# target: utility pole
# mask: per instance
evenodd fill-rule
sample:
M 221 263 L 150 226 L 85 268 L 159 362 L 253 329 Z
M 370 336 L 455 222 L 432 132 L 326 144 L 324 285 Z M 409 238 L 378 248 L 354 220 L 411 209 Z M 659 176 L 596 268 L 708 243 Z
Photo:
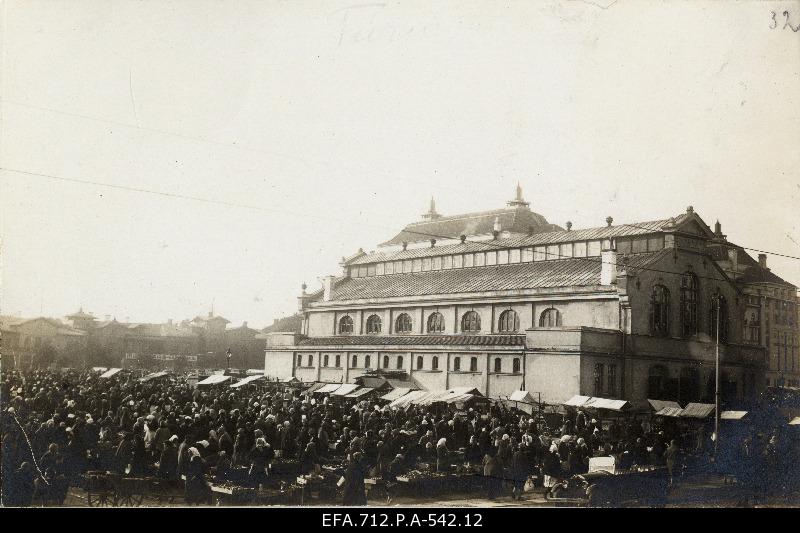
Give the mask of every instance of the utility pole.
M 716 317 L 715 315 L 716 326 L 715 372 L 716 372 L 715 380 L 716 384 L 715 389 L 715 426 L 714 455 L 716 459 L 718 456 L 718 451 L 720 436 L 720 294 L 714 296 L 714 301 L 716 308 Z

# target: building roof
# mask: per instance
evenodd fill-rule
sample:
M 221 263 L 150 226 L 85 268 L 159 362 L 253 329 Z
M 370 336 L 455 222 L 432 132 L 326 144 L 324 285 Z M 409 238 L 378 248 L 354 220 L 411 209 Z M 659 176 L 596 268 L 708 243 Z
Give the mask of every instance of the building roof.
M 492 346 L 524 346 L 526 335 L 396 335 L 376 336 L 358 335 L 356 336 L 312 337 L 300 340 L 297 345 L 304 346 L 361 345 L 469 345 Z
M 380 262 L 410 259 L 511 248 L 518 248 L 553 244 L 610 239 L 622 237 L 632 237 L 656 233 L 677 227 L 691 220 L 700 220 L 697 215 L 685 213 L 676 217 L 651 221 L 566 231 L 557 227 L 557 231 L 550 230 L 532 235 L 514 236 L 487 241 L 473 241 L 433 247 L 409 249 L 391 252 L 373 252 L 359 256 L 352 261 L 348 261 L 347 265 L 362 265 Z M 450 235 L 455 240 L 460 236 L 442 233 L 438 235 Z
M 97 318 L 92 315 L 88 313 L 83 312 L 82 307 L 81 307 L 78 312 L 66 316 L 66 318 L 73 319 L 89 319 L 94 320 Z
M 768 269 L 761 268 L 760 266 L 751 266 L 746 269 L 740 277 L 737 277 L 736 281 L 742 283 L 771 283 L 783 285 L 789 287 L 796 287 L 793 284 L 786 281 Z
M 409 224 L 398 234 L 379 246 L 385 246 L 398 245 L 404 242 L 413 242 L 426 241 L 431 239 L 452 238 L 457 239 L 461 235 L 477 235 L 492 234 L 496 220 L 500 223 L 501 231 L 524 234 L 560 230 L 559 226 L 550 223 L 541 215 L 532 211 L 525 206 L 516 206 L 508 208 L 449 216 Z
M 302 312 L 291 316 L 275 319 L 272 325 L 266 327 L 261 330 L 262 333 L 289 332 L 300 333 L 302 324 L 303 316 Z
M 342 278 L 332 287 L 331 300 L 353 300 L 395 297 L 529 289 L 583 286 L 595 286 L 600 284 L 601 257 L 592 257 L 530 262 L 526 263 L 464 268 L 395 275 L 388 275 L 358 278 Z M 656 252 L 628 255 L 628 266 L 632 268 L 642 267 L 671 252 L 667 250 Z

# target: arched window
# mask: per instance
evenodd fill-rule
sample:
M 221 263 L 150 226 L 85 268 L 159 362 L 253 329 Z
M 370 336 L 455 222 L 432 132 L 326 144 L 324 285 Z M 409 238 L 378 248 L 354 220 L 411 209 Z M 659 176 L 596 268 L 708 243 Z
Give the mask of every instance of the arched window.
M 728 332 L 728 308 L 726 298 L 722 295 L 716 295 L 712 300 L 710 304 L 710 333 L 712 340 L 716 340 L 717 330 L 717 311 L 719 308 L 719 339 L 721 343 L 727 342 Z
M 505 310 L 500 315 L 498 325 L 498 331 L 501 333 L 508 333 L 517 332 L 519 329 L 519 318 L 517 313 L 513 310 Z
M 313 356 L 312 354 L 308 354 L 307 361 L 307 366 L 312 367 L 313 365 Z
M 395 329 L 395 333 L 410 333 L 412 330 L 412 321 L 410 316 L 406 313 L 402 313 L 396 318 Z
M 460 371 L 460 357 L 455 357 L 453 363 L 453 370 L 457 372 Z
M 364 366 L 366 368 L 370 368 L 371 366 L 371 357 L 370 355 L 366 355 L 365 357 Z
M 691 336 L 698 333 L 698 283 L 697 276 L 691 272 L 687 272 L 682 276 L 681 283 L 681 312 L 682 332 L 684 336 Z
M 651 293 L 650 312 L 650 318 L 651 334 L 658 336 L 669 336 L 669 290 L 664 286 L 659 284 L 654 286 Z
M 473 311 L 469 311 L 462 316 L 461 324 L 461 328 L 462 332 L 479 332 L 481 328 L 480 321 L 480 317 L 477 312 Z
M 329 355 L 325 353 L 323 361 L 323 365 L 324 367 L 328 367 L 329 365 Z
M 383 368 L 386 369 L 389 367 L 389 357 L 385 355 L 384 357 L 383 355 Z
M 357 355 L 353 355 L 352 358 L 352 368 L 357 368 L 358 362 L 358 357 Z
M 344 334 L 353 333 L 353 319 L 349 316 L 343 316 L 339 322 L 339 333 Z
M 478 369 L 478 358 L 476 357 L 471 357 L 470 362 L 470 371 L 475 373 Z
M 398 355 L 396 364 L 397 364 L 396 368 L 399 370 L 403 368 L 403 357 Z
M 417 356 L 416 361 L 416 368 L 419 370 L 423 369 L 423 357 L 421 356 Z
M 368 334 L 376 334 L 381 332 L 382 327 L 382 323 L 381 318 L 377 315 L 372 315 L 368 317 L 366 324 L 366 329 Z
M 550 308 L 543 311 L 540 316 L 539 323 L 539 327 L 562 327 L 562 320 L 560 312 L 554 308 Z
M 514 358 L 513 361 L 513 373 L 517 374 L 521 372 L 521 362 L 519 358 Z
M 445 324 L 444 318 L 442 314 L 438 312 L 435 312 L 428 316 L 427 327 L 427 333 L 439 333 L 444 332 L 445 327 L 444 322 Z
M 500 357 L 494 359 L 494 372 L 498 373 L 501 372 L 502 368 L 502 362 Z
M 335 367 L 338 368 L 341 366 L 341 357 L 338 353 L 335 357 Z
M 432 361 L 431 369 L 434 370 L 438 370 L 438 356 L 433 356 Z

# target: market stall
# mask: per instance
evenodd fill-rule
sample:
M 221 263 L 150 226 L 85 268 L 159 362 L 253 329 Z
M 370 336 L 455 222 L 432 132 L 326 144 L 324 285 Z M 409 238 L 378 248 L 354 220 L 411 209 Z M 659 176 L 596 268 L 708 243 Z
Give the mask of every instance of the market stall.
M 388 393 L 380 397 L 379 399 L 391 402 L 400 398 L 412 391 L 411 388 L 400 387 L 402 388 L 396 388 L 392 390 Z
M 154 380 L 166 378 L 171 373 L 167 371 L 157 371 L 159 372 L 154 372 L 146 375 L 138 379 L 141 382 L 148 382 Z
M 235 388 L 237 389 L 244 386 L 249 384 L 253 384 L 256 382 L 264 380 L 266 376 L 262 375 L 252 375 L 245 378 L 229 385 L 230 388 Z
M 222 374 L 214 374 L 202 380 L 197 383 L 197 386 L 212 386 L 221 384 L 232 379 L 231 376 L 226 375 Z
M 333 398 L 342 398 L 359 388 L 359 385 L 355 384 L 341 384 L 333 391 L 329 394 Z
M 100 375 L 99 378 L 105 379 L 110 378 L 122 371 L 122 368 L 110 368 Z

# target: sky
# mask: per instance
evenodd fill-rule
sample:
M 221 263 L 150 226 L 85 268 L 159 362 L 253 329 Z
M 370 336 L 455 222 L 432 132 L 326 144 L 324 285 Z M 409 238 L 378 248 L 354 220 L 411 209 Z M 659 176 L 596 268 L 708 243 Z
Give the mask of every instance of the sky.
M 718 218 L 729 239 L 741 245 L 800 257 L 800 35 L 785 24 L 800 25 L 800 2 L 677 2 L 612 0 L 512 2 L 117 1 L 3 1 L 0 75 L 0 252 L 3 314 L 63 316 L 78 309 L 138 322 L 188 318 L 213 310 L 237 324 L 261 327 L 296 311 L 301 283 L 317 290 L 322 276 L 340 273 L 339 260 L 362 247 L 369 251 L 426 212 L 431 195 L 444 215 L 505 207 L 519 181 L 532 209 L 558 225 L 571 220 L 575 228 L 603 226 L 608 215 L 620 224 L 680 215 L 690 204 L 711 227 Z M 769 255 L 769 266 L 783 278 L 800 285 L 800 260 Z

